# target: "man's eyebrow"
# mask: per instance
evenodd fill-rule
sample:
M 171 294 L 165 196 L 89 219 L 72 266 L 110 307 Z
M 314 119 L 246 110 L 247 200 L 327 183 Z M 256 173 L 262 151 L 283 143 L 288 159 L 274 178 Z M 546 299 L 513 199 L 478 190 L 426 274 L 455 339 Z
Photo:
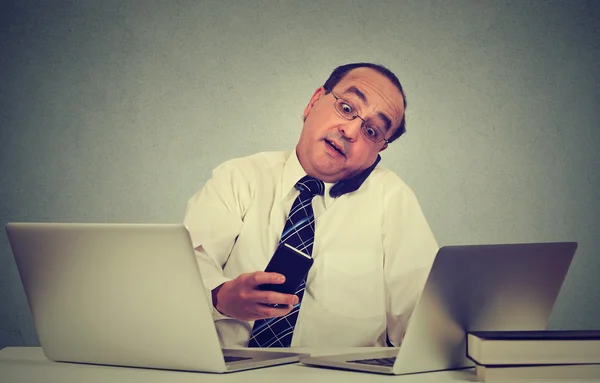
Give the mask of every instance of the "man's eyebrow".
M 367 107 L 368 105 L 368 101 L 364 93 L 354 86 L 351 86 L 342 93 L 347 94 L 353 94 L 357 96 Z M 386 133 L 391 127 L 392 122 L 391 122 L 390 118 L 381 112 L 380 112 L 376 115 L 383 120 L 385 126 L 384 127 Z
M 384 121 L 385 127 L 384 125 L 385 132 L 389 131 L 389 130 L 391 126 L 391 120 L 384 114 L 380 112 L 379 111 L 378 116 Z
M 347 94 L 355 94 L 364 104 L 368 106 L 368 101 L 364 93 L 354 86 L 351 86 L 342 93 Z

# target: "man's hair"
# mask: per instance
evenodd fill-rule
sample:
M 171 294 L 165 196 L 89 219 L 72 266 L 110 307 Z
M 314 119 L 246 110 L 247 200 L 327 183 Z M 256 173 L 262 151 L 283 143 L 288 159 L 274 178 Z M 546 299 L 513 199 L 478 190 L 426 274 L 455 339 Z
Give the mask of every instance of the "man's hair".
M 327 93 L 331 92 L 336 85 L 340 82 L 347 73 L 356 68 L 364 67 L 373 69 L 387 78 L 397 87 L 402 96 L 404 109 L 406 110 L 407 104 L 406 97 L 401 84 L 396 75 L 388 69 L 382 65 L 370 63 L 352 63 L 336 67 L 323 86 Z M 400 124 L 390 137 L 388 142 L 392 142 L 406 132 L 405 112 L 404 113 Z

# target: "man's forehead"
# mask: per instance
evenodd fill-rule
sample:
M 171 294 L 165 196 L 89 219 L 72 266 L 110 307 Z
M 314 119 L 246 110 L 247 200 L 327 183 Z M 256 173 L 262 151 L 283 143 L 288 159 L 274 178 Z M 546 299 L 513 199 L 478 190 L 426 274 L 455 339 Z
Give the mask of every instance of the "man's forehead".
M 339 84 L 348 87 L 353 85 L 358 86 L 357 84 L 362 84 L 368 87 L 372 87 L 381 91 L 389 91 L 395 94 L 400 94 L 400 92 L 390 79 L 376 70 L 368 67 L 359 67 L 361 68 L 356 68 L 350 71 L 340 80 Z
M 385 76 L 374 69 L 365 67 L 361 67 L 352 70 L 345 75 L 340 81 L 336 87 L 338 92 L 354 95 L 366 105 L 372 102 L 381 105 L 382 102 L 387 105 L 389 109 L 386 114 L 388 114 L 393 111 L 396 116 L 390 116 L 394 121 L 397 117 L 399 123 L 404 111 L 404 105 L 403 96 L 393 82 Z M 379 100 L 373 100 L 376 96 Z

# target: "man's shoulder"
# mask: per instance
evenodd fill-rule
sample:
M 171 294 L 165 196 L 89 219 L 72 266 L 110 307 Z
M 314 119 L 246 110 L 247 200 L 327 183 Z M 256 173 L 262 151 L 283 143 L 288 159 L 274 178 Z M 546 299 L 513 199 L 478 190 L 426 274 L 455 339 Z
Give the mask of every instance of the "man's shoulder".
M 368 182 L 372 184 L 380 187 L 387 191 L 397 190 L 401 190 L 412 191 L 409 185 L 398 175 L 393 171 L 381 165 L 378 165 L 367 179 Z
M 406 183 L 402 178 L 393 171 L 382 166 L 377 166 L 367 179 L 367 191 L 371 196 L 376 195 L 383 204 L 387 206 L 391 203 L 395 204 L 399 203 L 403 204 L 418 204 L 418 198 L 413 188 Z
M 289 156 L 292 151 L 270 151 L 268 152 L 262 152 L 242 157 L 235 158 L 225 161 L 215 168 L 215 172 L 235 172 L 247 177 L 267 172 L 272 172 L 278 169 L 282 169 Z
M 261 152 L 241 157 L 230 159 L 219 165 L 219 167 L 251 168 L 262 168 L 276 166 L 279 164 L 284 164 L 290 154 L 290 151 L 269 151 L 267 152 Z

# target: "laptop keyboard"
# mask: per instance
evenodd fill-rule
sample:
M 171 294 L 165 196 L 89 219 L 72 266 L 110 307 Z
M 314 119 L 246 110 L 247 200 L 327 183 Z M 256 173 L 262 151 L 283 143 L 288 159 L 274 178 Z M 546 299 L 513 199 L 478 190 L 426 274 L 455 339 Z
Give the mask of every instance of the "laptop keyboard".
M 388 358 L 380 358 L 366 359 L 352 360 L 347 362 L 355 363 L 373 365 L 391 367 L 393 367 L 394 363 L 395 363 L 396 357 L 392 357 Z
M 224 358 L 226 363 L 234 362 L 243 360 L 247 360 L 252 359 L 251 357 L 233 356 L 229 356 L 225 355 Z

